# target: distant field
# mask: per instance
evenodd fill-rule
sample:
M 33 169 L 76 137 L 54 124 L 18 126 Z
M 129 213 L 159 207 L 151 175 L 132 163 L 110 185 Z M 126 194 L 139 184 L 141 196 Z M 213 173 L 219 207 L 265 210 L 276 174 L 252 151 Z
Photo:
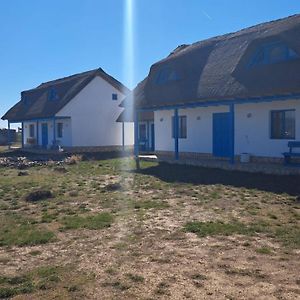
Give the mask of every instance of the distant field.
M 292 176 L 285 177 L 170 165 L 142 162 L 140 172 L 136 172 L 134 161 L 128 158 L 78 162 L 72 165 L 29 168 L 18 176 L 19 170 L 0 167 L 0 298 L 33 299 L 261 299 L 296 299 L 300 297 L 300 185 L 300 177 Z M 33 201 L 39 197 L 45 197 L 43 201 Z M 41 191 L 36 194 L 29 194 L 37 190 Z

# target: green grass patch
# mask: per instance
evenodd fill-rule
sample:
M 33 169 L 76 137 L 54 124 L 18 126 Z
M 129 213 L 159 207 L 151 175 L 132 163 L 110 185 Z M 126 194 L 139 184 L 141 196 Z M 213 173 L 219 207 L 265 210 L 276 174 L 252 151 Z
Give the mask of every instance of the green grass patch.
M 266 233 L 270 237 L 274 238 L 284 246 L 290 248 L 300 248 L 300 230 L 298 226 L 283 225 L 277 228 L 268 223 L 259 220 L 255 223 L 246 225 L 246 224 L 239 222 L 225 223 L 220 221 L 210 222 L 190 222 L 186 223 L 184 227 L 184 231 L 196 233 L 199 237 L 214 236 L 227 236 L 236 234 L 247 235 L 253 235 L 259 233 Z
M 0 276 L 0 298 L 8 298 L 23 294 L 28 294 L 33 293 L 39 291 L 53 290 L 55 289 L 62 292 L 59 294 L 71 293 L 79 291 L 84 285 L 92 279 L 92 277 L 82 273 L 78 274 L 74 271 L 74 267 L 70 266 L 61 267 L 59 266 L 53 266 L 43 266 L 26 273 L 19 276 Z M 65 297 L 68 299 L 73 297 Z
M 272 250 L 268 247 L 260 247 L 262 248 L 257 248 L 256 251 L 257 253 L 262 254 L 268 255 L 272 254 Z
M 55 239 L 55 234 L 48 230 L 42 228 L 37 225 L 33 220 L 25 219 L 17 215 L 9 214 L 5 216 L 1 216 L 0 221 L 0 246 L 25 246 L 29 245 L 29 246 L 47 243 Z
M 63 225 L 64 225 L 63 229 L 77 229 L 84 228 L 94 230 L 110 227 L 113 222 L 114 218 L 113 217 L 110 213 L 104 212 L 105 213 L 100 213 L 95 215 L 87 216 L 79 216 L 77 215 L 65 217 L 62 221 Z
M 195 233 L 200 237 L 223 235 L 227 236 L 231 235 L 236 234 L 246 235 L 253 234 L 258 231 L 260 231 L 260 229 L 256 226 L 245 225 L 244 223 L 239 222 L 225 223 L 220 221 L 212 222 L 198 222 L 194 221 L 196 222 L 189 222 L 185 224 L 184 229 L 185 231 Z
M 274 233 L 274 237 L 285 246 L 287 247 L 294 248 L 300 248 L 300 230 L 299 226 L 282 225 L 281 227 L 276 229 Z

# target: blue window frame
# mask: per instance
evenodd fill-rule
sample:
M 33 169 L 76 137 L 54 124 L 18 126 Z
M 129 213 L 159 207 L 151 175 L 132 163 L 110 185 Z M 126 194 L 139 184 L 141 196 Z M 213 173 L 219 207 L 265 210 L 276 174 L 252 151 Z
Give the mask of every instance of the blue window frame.
M 62 138 L 63 136 L 63 123 L 57 123 L 57 136 L 58 138 Z
M 295 110 L 273 110 L 275 111 L 271 111 L 271 139 L 295 139 Z
M 167 83 L 170 82 L 179 80 L 180 78 L 179 74 L 174 70 L 168 67 L 164 68 L 162 68 L 158 73 L 156 78 L 156 82 L 158 85 L 162 85 Z
M 249 64 L 249 67 L 252 67 L 262 65 L 273 64 L 281 62 L 295 59 L 299 58 L 299 55 L 292 49 L 282 42 L 276 42 L 264 45 L 263 45 L 257 50 L 255 54 L 252 58 Z
M 112 95 L 112 100 L 118 100 L 118 94 L 114 93 Z
M 31 138 L 35 137 L 34 136 L 35 127 L 34 124 L 30 124 L 29 127 L 29 137 Z
M 178 116 L 178 138 L 185 139 L 187 138 L 187 117 L 185 116 Z M 175 129 L 174 131 L 175 125 L 175 120 L 173 115 L 172 120 L 172 138 L 175 138 Z
M 57 92 L 55 88 L 53 86 L 48 92 L 48 100 L 53 101 L 53 100 L 57 100 L 58 98 Z

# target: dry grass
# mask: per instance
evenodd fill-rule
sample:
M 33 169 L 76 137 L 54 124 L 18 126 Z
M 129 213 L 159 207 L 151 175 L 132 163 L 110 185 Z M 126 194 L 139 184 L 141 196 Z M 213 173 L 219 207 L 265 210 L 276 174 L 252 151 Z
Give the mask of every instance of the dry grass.
M 65 166 L 66 172 L 59 172 L 51 167 L 36 167 L 28 169 L 28 176 L 18 176 L 18 169 L 0 168 L 0 297 L 15 297 L 19 299 L 100 299 L 171 299 L 239 299 L 258 298 L 262 295 L 267 298 L 297 299 L 300 295 L 299 259 L 300 243 L 300 205 L 296 200 L 300 193 L 299 177 L 284 177 L 230 172 L 143 162 L 141 172 L 134 172 L 134 161 L 128 158 L 87 161 L 76 159 L 76 163 Z M 56 197 L 35 202 L 26 202 L 23 197 L 37 190 L 50 190 Z

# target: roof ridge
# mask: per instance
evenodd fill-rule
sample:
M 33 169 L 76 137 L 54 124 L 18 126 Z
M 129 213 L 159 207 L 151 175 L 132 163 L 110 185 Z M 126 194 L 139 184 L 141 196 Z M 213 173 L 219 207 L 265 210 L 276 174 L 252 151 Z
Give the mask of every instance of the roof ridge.
M 227 39 L 235 38 L 243 34 L 251 34 L 252 30 L 255 28 L 262 27 L 275 23 L 277 23 L 291 19 L 291 18 L 300 17 L 300 14 L 295 14 L 277 19 L 255 24 L 245 28 L 240 29 L 236 31 L 231 32 L 210 37 L 190 44 L 186 47 L 183 48 L 178 51 L 175 51 L 182 46 L 181 45 L 177 46 L 173 51 L 172 49 L 171 53 L 165 58 L 161 60 L 163 61 L 167 58 L 172 56 L 173 57 L 191 49 L 192 48 L 201 44 L 210 42 L 215 41 L 217 42 L 222 40 Z
M 73 79 L 71 78 L 79 76 L 84 76 L 88 74 L 89 73 L 95 73 L 99 71 L 99 70 L 103 71 L 102 68 L 96 68 L 98 69 L 94 69 L 78 73 L 70 75 L 65 77 L 54 79 L 49 81 L 43 82 L 35 88 L 27 90 L 25 91 L 29 91 L 34 90 L 39 88 L 43 88 L 43 85 L 48 84 L 55 83 L 59 83 L 60 81 L 64 81 L 69 79 Z

